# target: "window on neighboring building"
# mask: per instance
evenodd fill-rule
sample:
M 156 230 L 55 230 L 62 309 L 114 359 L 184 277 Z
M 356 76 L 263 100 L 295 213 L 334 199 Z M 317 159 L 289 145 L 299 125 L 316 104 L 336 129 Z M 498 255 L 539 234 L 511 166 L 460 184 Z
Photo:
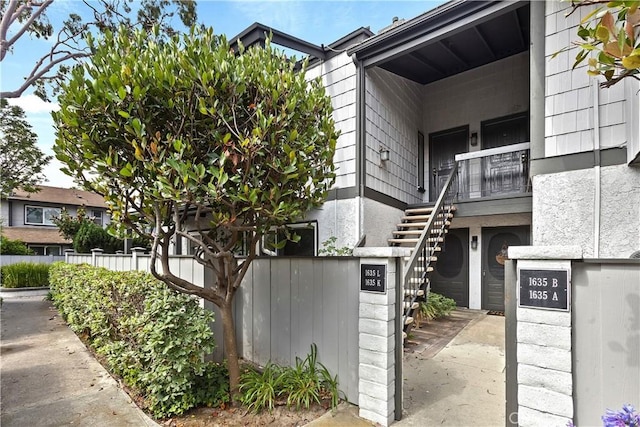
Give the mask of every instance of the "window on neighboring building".
M 274 231 L 264 236 L 262 252 L 268 255 L 279 256 L 313 256 L 317 255 L 317 222 L 308 222 L 288 225 L 289 233 L 294 234 L 300 237 L 300 241 L 296 242 L 287 239 L 285 230 Z
M 101 226 L 103 225 L 103 212 L 99 210 L 92 210 L 92 214 L 93 222 L 98 225 Z
M 47 246 L 29 245 L 29 248 L 33 250 L 35 256 L 36 255 L 48 255 L 57 256 L 61 255 L 61 247 L 59 246 Z
M 30 225 L 41 225 L 54 226 L 53 218 L 60 216 L 61 212 L 60 208 L 47 207 L 31 206 L 25 206 L 25 224 Z

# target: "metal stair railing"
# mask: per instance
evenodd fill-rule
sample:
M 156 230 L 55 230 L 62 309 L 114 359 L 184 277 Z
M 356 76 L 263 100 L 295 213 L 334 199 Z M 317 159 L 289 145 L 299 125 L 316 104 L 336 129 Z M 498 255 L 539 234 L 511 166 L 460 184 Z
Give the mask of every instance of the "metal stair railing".
M 456 162 L 436 202 L 430 217 L 405 267 L 403 280 L 405 297 L 404 301 L 403 322 L 405 329 L 412 323 L 410 319 L 422 294 L 427 299 L 429 289 L 428 270 L 439 245 L 440 239 L 444 237 L 447 227 L 447 222 L 453 210 L 453 202 L 457 199 L 459 191 L 458 186 L 458 162 Z

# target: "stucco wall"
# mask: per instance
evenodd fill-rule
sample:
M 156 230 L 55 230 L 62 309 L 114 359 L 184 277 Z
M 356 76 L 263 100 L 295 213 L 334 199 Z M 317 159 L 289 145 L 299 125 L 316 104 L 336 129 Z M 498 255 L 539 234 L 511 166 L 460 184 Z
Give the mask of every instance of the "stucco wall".
M 407 203 L 416 203 L 421 201 L 421 195 L 417 190 L 417 143 L 422 107 L 421 85 L 381 69 L 375 68 L 366 72 L 366 186 Z M 382 148 L 390 150 L 390 159 L 384 162 L 380 161 L 380 152 Z
M 388 239 L 392 237 L 392 232 L 396 230 L 396 224 L 398 224 L 403 214 L 402 210 L 392 207 L 370 199 L 363 199 L 363 232 L 366 236 L 366 247 L 379 247 L 388 246 Z
M 596 238 L 595 223 L 599 217 L 599 257 L 608 258 L 628 258 L 632 252 L 640 250 L 640 169 L 622 165 L 601 168 L 600 189 L 601 200 L 599 206 L 595 207 L 596 193 L 596 169 L 582 170 L 535 176 L 533 180 L 533 245 L 580 245 L 586 258 L 595 257 L 594 243 Z
M 356 88 L 355 65 L 351 59 L 345 52 L 311 68 L 307 72 L 307 78 L 312 79 L 321 77 L 327 93 L 332 99 L 333 117 L 336 123 L 336 127 L 341 133 L 336 145 L 336 152 L 334 158 L 337 173 L 335 188 L 345 188 L 355 186 L 356 182 Z
M 334 245 L 338 248 L 346 247 L 353 248 L 359 239 L 358 215 L 358 207 L 359 199 L 355 198 L 351 199 L 326 201 L 321 207 L 310 212 L 306 215 L 305 220 L 318 220 L 318 250 L 323 248 L 322 243 L 331 237 L 336 237 L 337 239 Z

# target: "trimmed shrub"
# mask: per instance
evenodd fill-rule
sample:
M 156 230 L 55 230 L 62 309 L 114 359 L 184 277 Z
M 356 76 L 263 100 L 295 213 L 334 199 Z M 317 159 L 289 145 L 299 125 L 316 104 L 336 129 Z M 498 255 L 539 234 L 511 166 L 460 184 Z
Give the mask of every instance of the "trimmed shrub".
M 148 274 L 140 272 L 116 272 L 84 265 L 53 263 L 50 274 L 52 301 L 73 330 L 87 339 L 91 347 L 106 359 L 109 368 L 129 386 L 134 388 L 144 397 L 149 411 L 155 416 L 160 418 L 183 413 L 190 408 L 201 405 L 215 406 L 229 400 L 228 376 L 224 367 L 204 360 L 204 356 L 214 349 L 214 338 L 209 326 L 214 314 L 200 307 L 196 299 L 174 291 Z
M 33 255 L 33 250 L 27 247 L 22 241 L 18 240 L 13 240 L 8 238 L 4 236 L 0 236 L 0 254 L 5 255 Z
M 44 287 L 49 286 L 49 272 L 50 264 L 33 263 L 25 262 L 22 262 L 0 267 L 0 274 L 2 286 L 6 288 Z
M 80 253 L 90 253 L 92 249 L 97 248 L 103 249 L 105 253 L 114 253 L 118 250 L 124 250 L 124 242 L 109 234 L 107 230 L 99 226 L 92 222 L 83 222 L 79 228 L 73 239 L 73 244 L 75 252 Z

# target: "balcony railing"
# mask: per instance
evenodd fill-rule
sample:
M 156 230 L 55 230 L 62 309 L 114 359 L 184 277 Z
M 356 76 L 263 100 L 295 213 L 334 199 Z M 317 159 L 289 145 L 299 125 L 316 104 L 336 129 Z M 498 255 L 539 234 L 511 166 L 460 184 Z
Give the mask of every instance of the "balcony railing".
M 456 155 L 455 159 L 458 164 L 458 170 L 459 200 L 464 200 L 503 195 L 518 194 L 530 192 L 529 177 L 529 142 L 516 144 Z

